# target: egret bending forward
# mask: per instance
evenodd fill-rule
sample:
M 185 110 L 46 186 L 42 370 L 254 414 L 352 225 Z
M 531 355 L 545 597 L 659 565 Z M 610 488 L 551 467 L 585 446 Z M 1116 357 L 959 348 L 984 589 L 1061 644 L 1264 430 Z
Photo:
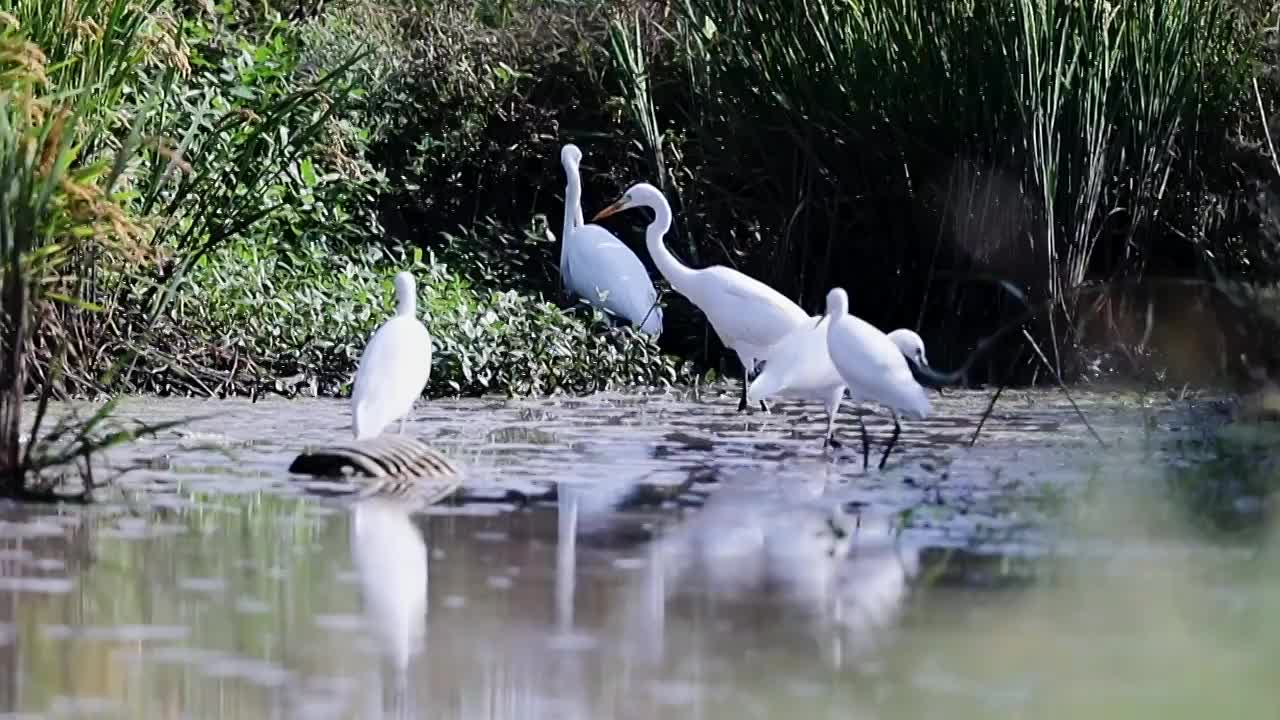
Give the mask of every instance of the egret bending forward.
M 671 224 L 672 215 L 669 203 L 658 189 L 647 183 L 638 183 L 627 190 L 621 198 L 595 215 L 594 221 L 630 208 L 647 207 L 654 211 L 655 217 L 646 230 L 646 245 L 658 269 L 674 289 L 701 309 L 724 344 L 736 352 L 745 369 L 739 411 L 747 408 L 747 387 L 758 360 L 764 359 L 768 349 L 810 318 L 799 306 L 769 286 L 736 270 L 717 265 L 701 269 L 693 269 L 681 263 L 665 246 L 663 239 Z M 761 409 L 768 410 L 767 405 L 761 400 Z
M 827 326 L 827 343 L 830 360 L 848 388 L 852 399 L 879 403 L 890 409 L 894 419 L 894 431 L 878 466 L 883 467 L 901 432 L 899 413 L 923 419 L 931 413 L 931 405 L 924 388 L 914 378 L 907 356 L 924 367 L 924 350 L 922 341 L 911 331 L 899 332 L 905 347 L 865 321 L 848 313 L 848 296 L 842 288 L 834 288 L 827 294 L 827 311 L 823 321 Z M 869 442 L 863 426 L 862 431 L 864 468 L 869 454 Z
M 824 446 L 840 446 L 833 436 L 836 415 L 846 389 L 846 383 L 833 363 L 828 348 L 828 326 L 830 321 L 824 316 L 814 316 L 809 319 L 816 324 L 806 323 L 795 329 L 771 348 L 764 359 L 764 366 L 748 388 L 748 401 L 755 402 L 774 395 L 822 402 L 828 417 Z M 927 367 L 922 339 L 910 329 L 897 329 L 886 335 L 905 357 L 909 357 L 920 366 Z M 867 462 L 867 450 L 864 444 L 864 466 Z
M 616 237 L 600 226 L 584 224 L 581 206 L 581 184 L 579 168 L 582 152 L 574 145 L 568 144 L 562 147 L 561 160 L 567 179 L 560 262 L 560 271 L 565 289 L 572 295 L 584 298 L 593 306 L 629 321 L 644 332 L 656 337 L 661 334 L 663 319 L 661 310 L 657 304 L 657 292 L 642 262 L 637 255 Z
M 432 350 L 429 331 L 416 317 L 416 294 L 414 276 L 408 272 L 400 272 L 393 278 L 397 301 L 396 315 L 379 327 L 365 348 L 359 361 L 351 397 L 354 435 L 357 440 L 375 437 L 390 423 L 399 418 L 401 434 L 414 403 L 422 394 L 430 375 Z

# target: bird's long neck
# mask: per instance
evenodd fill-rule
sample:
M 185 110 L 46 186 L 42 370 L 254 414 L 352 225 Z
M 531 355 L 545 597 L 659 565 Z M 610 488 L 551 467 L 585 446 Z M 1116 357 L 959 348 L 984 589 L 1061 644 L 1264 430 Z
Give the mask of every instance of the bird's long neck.
M 847 307 L 833 307 L 829 306 L 819 321 L 819 325 L 825 323 L 828 334 L 834 331 L 834 329 L 841 321 L 847 313 Z
M 696 271 L 682 264 L 668 249 L 662 239 L 670 228 L 672 217 L 670 206 L 664 201 L 653 206 L 655 217 L 646 230 L 646 242 L 647 248 L 656 266 L 675 290 L 681 290 Z
M 567 256 L 567 247 L 573 228 L 584 225 L 584 220 L 581 205 L 581 184 L 579 170 L 576 165 L 566 164 L 565 169 L 567 180 L 561 240 L 562 245 L 561 254 L 561 262 L 562 272 L 565 265 Z
M 416 299 L 412 291 L 399 292 L 397 299 L 397 308 L 396 312 L 398 316 L 414 317 L 416 314 Z

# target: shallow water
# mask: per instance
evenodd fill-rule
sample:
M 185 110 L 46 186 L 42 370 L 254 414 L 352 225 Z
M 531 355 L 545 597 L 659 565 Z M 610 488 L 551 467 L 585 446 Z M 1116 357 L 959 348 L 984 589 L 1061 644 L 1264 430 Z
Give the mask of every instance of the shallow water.
M 153 421 L 211 415 L 109 456 L 121 488 L 90 509 L 14 507 L 0 511 L 0 710 L 24 717 L 422 718 L 1053 717 L 1201 716 L 1211 708 L 1238 714 L 1274 711 L 1276 572 L 1256 543 L 1223 546 L 1121 514 L 1082 523 L 1063 506 L 1112 508 L 1159 485 L 1170 439 L 1202 433 L 1203 408 L 1163 397 L 1081 393 L 1075 399 L 1109 447 L 1101 451 L 1060 393 L 1006 393 L 973 449 L 967 446 L 986 393 L 948 393 L 929 422 L 908 422 L 884 472 L 873 467 L 892 424 L 883 416 L 865 416 L 877 444 L 870 472 L 862 469 L 855 414 L 842 413 L 840 432 L 848 447 L 834 454 L 821 450 L 822 413 L 804 404 L 780 403 L 772 414 L 738 415 L 731 392 L 597 396 L 581 399 L 436 401 L 420 404 L 410 428 L 464 468 L 466 500 L 414 514 L 387 500 L 354 501 L 312 493 L 322 487 L 285 471 L 303 447 L 348 438 L 347 404 L 337 401 L 128 401 L 120 414 Z M 636 485 L 674 488 L 666 502 L 637 503 Z M 1119 488 L 1118 502 L 1085 502 L 1101 486 Z

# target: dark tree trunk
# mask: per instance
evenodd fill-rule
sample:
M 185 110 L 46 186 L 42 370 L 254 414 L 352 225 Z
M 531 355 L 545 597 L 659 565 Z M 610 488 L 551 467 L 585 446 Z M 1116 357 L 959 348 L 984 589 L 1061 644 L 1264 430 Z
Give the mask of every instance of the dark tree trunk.
M 28 323 L 27 282 L 18 263 L 6 263 L 2 302 L 3 314 L 3 346 L 0 350 L 0 493 L 15 497 L 22 492 L 24 480 L 21 464 L 21 445 L 20 441 L 22 404 L 25 385 L 23 354 Z

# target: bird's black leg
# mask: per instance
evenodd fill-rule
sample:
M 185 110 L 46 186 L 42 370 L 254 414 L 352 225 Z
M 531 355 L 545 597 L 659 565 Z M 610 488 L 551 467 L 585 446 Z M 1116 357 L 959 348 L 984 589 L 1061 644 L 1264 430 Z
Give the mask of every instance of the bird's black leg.
M 750 380 L 749 376 L 750 370 L 744 367 L 744 380 L 742 386 L 739 406 L 737 411 L 742 412 L 746 410 L 748 406 L 747 397 L 747 392 Z
M 834 430 L 836 414 L 838 408 L 838 404 L 835 409 L 828 409 L 828 422 L 823 447 L 829 447 L 835 449 L 840 449 L 842 445 L 834 436 Z
M 901 429 L 897 415 L 894 412 L 894 431 L 879 464 L 879 469 L 883 469 L 890 453 L 897 441 L 899 437 Z
M 862 442 L 864 467 L 864 471 L 867 469 L 869 460 L 869 437 L 863 420 L 860 413 L 858 417 Z
M 759 376 L 763 371 L 766 364 L 765 360 L 757 361 L 752 360 L 754 367 L 749 371 L 748 375 L 750 380 L 753 380 Z M 766 413 L 770 413 L 770 409 L 765 400 L 761 398 L 760 403 L 761 410 Z

